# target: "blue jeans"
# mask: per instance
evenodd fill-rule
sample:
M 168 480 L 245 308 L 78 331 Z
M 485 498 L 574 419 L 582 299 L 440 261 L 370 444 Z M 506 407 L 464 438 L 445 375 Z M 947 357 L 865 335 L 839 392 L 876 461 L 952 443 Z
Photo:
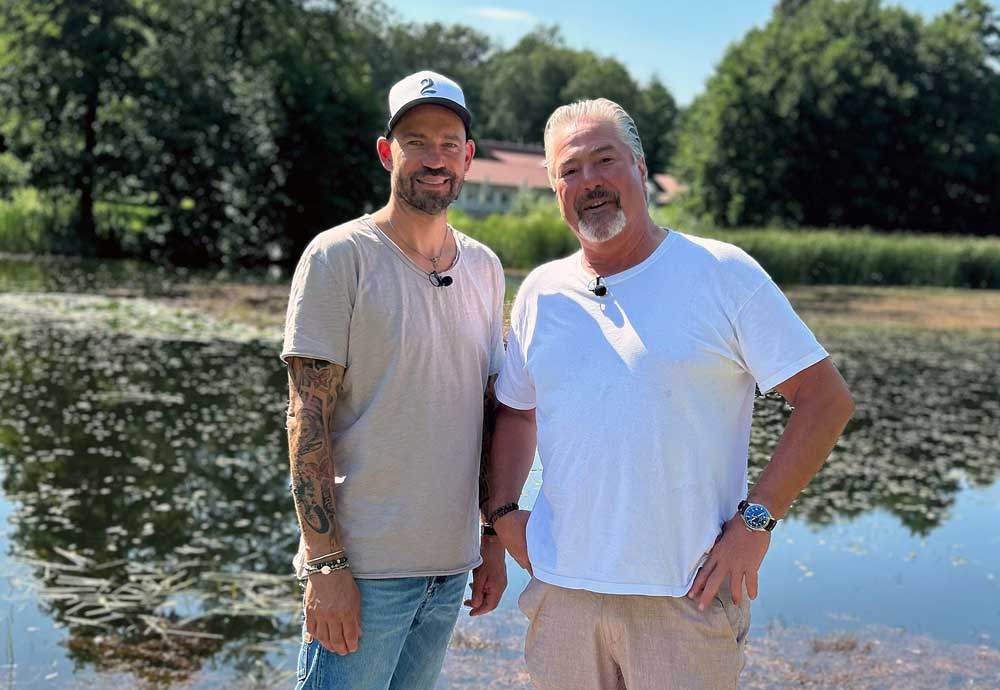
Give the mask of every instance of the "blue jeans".
M 356 579 L 361 595 L 361 635 L 357 652 L 341 656 L 327 650 L 315 638 L 307 645 L 303 625 L 303 642 L 298 657 L 296 690 L 432 690 L 440 673 L 448 644 L 463 600 L 468 573 L 458 575 L 383 579 Z

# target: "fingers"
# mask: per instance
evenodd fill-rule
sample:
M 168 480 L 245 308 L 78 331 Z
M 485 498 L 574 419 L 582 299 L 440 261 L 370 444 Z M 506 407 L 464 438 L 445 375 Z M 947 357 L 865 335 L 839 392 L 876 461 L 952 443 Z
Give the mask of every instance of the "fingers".
M 506 580 L 501 585 L 496 579 L 492 579 L 483 586 L 480 602 L 470 610 L 470 616 L 476 616 L 491 612 L 496 609 L 502 596 L 503 591 L 506 587 Z
M 306 635 L 306 642 L 309 644 L 316 635 L 317 629 L 317 623 L 315 614 L 306 609 L 305 613 Z
M 476 577 L 474 573 L 472 585 L 471 586 L 472 591 L 471 598 L 465 603 L 471 607 L 474 611 L 482 606 L 484 600 L 485 580 L 485 576 Z
M 713 599 L 718 592 L 725 578 L 725 573 L 723 569 L 716 567 L 709 576 L 706 582 L 704 589 L 698 598 L 698 607 L 700 611 L 704 611 L 710 606 Z
M 758 595 L 758 572 L 754 570 L 747 572 L 746 582 L 748 595 L 751 600 L 755 600 Z
M 361 631 L 360 627 L 353 618 L 349 618 L 342 623 L 342 632 L 347 653 L 352 653 L 358 651 L 359 642 Z
M 715 562 L 711 557 L 704 564 L 699 571 L 694 580 L 691 587 L 687 593 L 687 596 L 692 599 L 697 598 L 704 588 L 709 576 L 716 566 Z
M 328 623 L 327 627 L 329 636 L 328 640 L 329 644 L 329 649 L 339 655 L 343 656 L 348 653 L 348 647 L 345 638 L 344 624 L 335 621 Z
M 729 587 L 732 600 L 735 605 L 739 606 L 742 598 L 743 582 L 743 575 L 730 578 Z

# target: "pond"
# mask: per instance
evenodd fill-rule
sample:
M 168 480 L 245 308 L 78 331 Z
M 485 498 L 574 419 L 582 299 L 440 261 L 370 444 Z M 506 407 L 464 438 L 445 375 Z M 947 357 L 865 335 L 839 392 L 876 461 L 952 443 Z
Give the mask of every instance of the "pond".
M 286 387 L 275 340 L 206 326 L 161 332 L 147 318 L 156 308 L 140 296 L 96 308 L 85 293 L 48 302 L 16 291 L 112 292 L 126 282 L 144 296 L 170 292 L 173 276 L 151 273 L 144 279 L 113 273 L 101 284 L 88 269 L 56 281 L 16 260 L 20 277 L 0 264 L 0 381 L 0 604 L 0 688 L 135 687 L 137 678 L 150 687 L 290 687 L 298 636 L 298 592 L 288 566 L 298 536 L 289 493 L 283 419 Z M 761 594 L 754 606 L 752 637 L 765 644 L 783 629 L 802 629 L 812 638 L 877 629 L 919 635 L 959 649 L 1000 650 L 1000 367 L 1000 340 L 994 336 L 864 328 L 819 331 L 857 398 L 858 411 L 834 454 L 776 532 L 761 574 Z M 498 612 L 479 619 L 461 618 L 439 688 L 527 687 L 519 658 L 524 622 L 514 602 L 527 577 L 510 561 L 510 585 Z M 751 475 L 763 466 L 790 411 L 778 397 L 758 399 L 751 442 Z M 537 459 L 524 499 L 532 502 L 539 478 Z M 110 309 L 115 319 L 97 318 Z

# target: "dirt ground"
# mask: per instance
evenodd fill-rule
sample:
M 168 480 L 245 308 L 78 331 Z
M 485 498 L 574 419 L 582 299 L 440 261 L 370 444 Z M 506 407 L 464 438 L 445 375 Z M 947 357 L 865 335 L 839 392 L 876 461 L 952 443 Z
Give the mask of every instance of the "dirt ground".
M 747 645 L 745 657 L 746 661 L 739 683 L 740 690 L 936 690 L 942 688 L 963 688 L 969 690 L 997 690 L 1000 686 L 1000 651 L 990 646 L 948 643 L 886 627 L 873 626 L 849 633 L 819 634 L 811 628 L 771 625 L 765 634 L 752 636 Z M 488 652 L 488 663 L 474 637 L 470 643 L 461 636 L 461 623 L 448 654 L 442 680 L 438 687 L 442 690 L 530 690 L 532 686 L 520 654 L 522 636 L 503 638 L 504 653 Z
M 786 293 L 800 315 L 811 327 L 850 326 L 902 328 L 959 331 L 994 332 L 1000 337 L 1000 291 L 929 288 L 830 286 L 786 287 Z M 287 287 L 282 285 L 208 284 L 192 283 L 180 286 L 174 297 L 164 299 L 173 306 L 192 309 L 225 320 L 238 321 L 265 330 L 282 328 L 287 298 Z

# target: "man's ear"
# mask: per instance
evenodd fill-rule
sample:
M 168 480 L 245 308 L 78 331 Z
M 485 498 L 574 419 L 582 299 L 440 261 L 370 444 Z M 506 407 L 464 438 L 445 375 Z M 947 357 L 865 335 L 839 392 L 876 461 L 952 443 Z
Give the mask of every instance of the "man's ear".
M 645 159 L 644 157 L 640 157 L 638 161 L 638 165 L 643 179 L 644 185 L 648 180 L 648 172 Z
M 475 151 L 475 144 L 473 140 L 467 139 L 466 143 L 465 158 L 465 170 L 466 172 L 470 169 L 471 163 L 474 157 Z
M 391 172 L 393 168 L 392 154 L 391 149 L 391 144 L 387 138 L 383 136 L 377 140 L 377 153 L 384 169 Z

